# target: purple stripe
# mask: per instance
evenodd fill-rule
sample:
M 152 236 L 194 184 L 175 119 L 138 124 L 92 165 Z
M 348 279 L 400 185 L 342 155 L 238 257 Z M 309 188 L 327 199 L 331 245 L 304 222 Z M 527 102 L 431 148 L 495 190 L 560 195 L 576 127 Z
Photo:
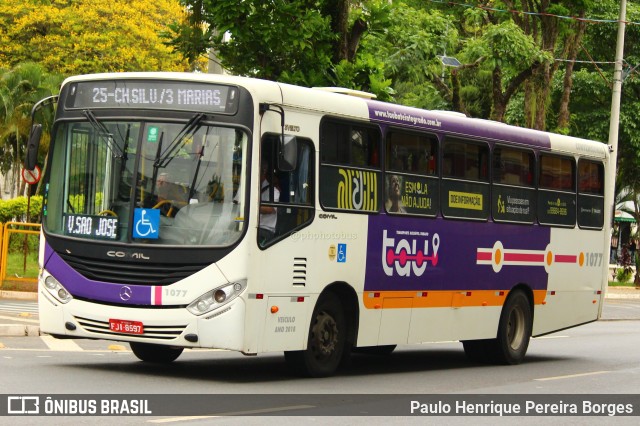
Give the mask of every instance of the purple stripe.
M 122 304 L 139 305 L 151 305 L 151 286 L 130 285 L 102 282 L 88 279 L 77 272 L 70 266 L 46 243 L 45 246 L 45 267 L 49 273 L 53 276 L 75 297 L 98 301 Z M 130 289 L 130 297 L 128 298 L 123 294 L 125 286 Z
M 431 111 L 374 101 L 367 101 L 369 109 L 369 116 L 371 120 L 390 124 L 397 124 L 406 127 L 423 129 L 435 132 L 449 132 L 458 134 L 488 138 L 499 141 L 507 141 L 528 144 L 536 147 L 550 149 L 551 145 L 549 135 L 544 132 L 512 126 L 488 120 L 474 120 L 453 114 L 440 111 Z

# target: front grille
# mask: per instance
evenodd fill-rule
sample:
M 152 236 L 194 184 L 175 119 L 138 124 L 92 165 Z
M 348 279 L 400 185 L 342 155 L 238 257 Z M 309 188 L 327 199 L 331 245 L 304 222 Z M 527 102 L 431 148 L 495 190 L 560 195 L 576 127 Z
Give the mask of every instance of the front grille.
M 105 282 L 127 284 L 166 286 L 172 284 L 193 274 L 208 266 L 208 264 L 183 264 L 176 266 L 168 264 L 119 262 L 112 260 L 107 261 L 103 260 L 86 258 L 59 253 L 62 259 L 75 270 L 85 277 L 92 280 Z
M 186 325 L 175 325 L 153 326 L 144 325 L 144 333 L 137 335 L 113 332 L 110 329 L 108 321 L 101 321 L 75 316 L 74 318 L 83 329 L 88 332 L 111 336 L 133 336 L 141 338 L 171 340 L 176 338 L 181 335 L 181 334 L 186 327 Z

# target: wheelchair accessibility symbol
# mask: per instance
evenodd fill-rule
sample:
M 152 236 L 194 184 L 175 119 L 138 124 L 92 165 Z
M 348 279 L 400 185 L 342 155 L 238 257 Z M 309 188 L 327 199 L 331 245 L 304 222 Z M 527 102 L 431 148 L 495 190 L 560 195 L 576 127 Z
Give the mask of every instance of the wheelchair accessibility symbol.
M 345 244 L 338 244 L 337 255 L 337 262 L 340 263 L 345 263 L 346 261 L 347 249 L 347 245 Z
M 136 208 L 134 211 L 134 217 L 133 238 L 158 239 L 159 237 L 160 211 L 159 209 L 152 209 Z

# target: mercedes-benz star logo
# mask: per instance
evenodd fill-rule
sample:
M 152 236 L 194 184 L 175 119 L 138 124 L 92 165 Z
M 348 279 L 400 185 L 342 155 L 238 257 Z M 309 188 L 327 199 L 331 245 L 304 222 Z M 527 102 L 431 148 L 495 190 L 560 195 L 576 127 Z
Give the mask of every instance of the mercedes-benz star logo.
M 130 299 L 132 295 L 132 289 L 128 286 L 122 286 L 119 293 L 121 300 L 126 301 L 130 300 Z

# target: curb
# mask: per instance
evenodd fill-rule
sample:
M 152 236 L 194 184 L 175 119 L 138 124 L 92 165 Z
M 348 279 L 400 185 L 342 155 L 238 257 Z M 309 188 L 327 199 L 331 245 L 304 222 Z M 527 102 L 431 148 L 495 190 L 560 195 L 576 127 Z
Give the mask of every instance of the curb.
M 29 300 L 38 301 L 38 293 L 36 292 L 14 291 L 10 291 L 0 290 L 0 298 L 6 299 Z
M 10 337 L 31 336 L 40 336 L 40 327 L 36 325 L 9 324 L 0 324 L 0 336 Z
M 640 299 L 640 292 L 637 294 L 607 294 L 605 295 L 605 299 Z
M 640 299 L 640 289 L 633 287 L 609 287 L 605 293 L 605 298 L 612 299 Z

